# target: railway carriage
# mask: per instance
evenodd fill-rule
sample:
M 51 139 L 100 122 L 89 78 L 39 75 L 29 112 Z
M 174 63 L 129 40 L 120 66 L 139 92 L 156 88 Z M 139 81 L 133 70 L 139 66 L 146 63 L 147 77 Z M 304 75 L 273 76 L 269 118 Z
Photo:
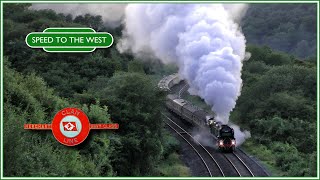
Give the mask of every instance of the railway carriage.
M 235 144 L 236 142 L 234 136 L 234 130 L 230 127 L 228 125 L 224 125 L 220 122 L 215 121 L 213 118 L 214 116 L 199 108 L 193 105 L 189 102 L 183 99 L 179 98 L 175 95 L 169 94 L 167 97 L 166 101 L 166 105 L 168 109 L 178 115 L 183 119 L 193 125 L 197 127 L 204 128 L 209 127 L 211 131 L 211 133 L 215 135 L 217 138 L 217 145 L 220 151 L 233 151 L 235 148 Z
M 194 111 L 193 117 L 193 121 L 197 122 L 199 126 L 206 127 L 207 127 L 207 119 L 208 113 L 201 109 L 198 109 L 195 113 Z
M 181 117 L 185 120 L 192 124 L 193 125 L 197 126 L 198 124 L 199 126 L 198 122 L 193 120 L 193 115 L 197 110 L 191 103 L 187 102 L 184 102 L 186 103 L 182 106 L 181 111 Z

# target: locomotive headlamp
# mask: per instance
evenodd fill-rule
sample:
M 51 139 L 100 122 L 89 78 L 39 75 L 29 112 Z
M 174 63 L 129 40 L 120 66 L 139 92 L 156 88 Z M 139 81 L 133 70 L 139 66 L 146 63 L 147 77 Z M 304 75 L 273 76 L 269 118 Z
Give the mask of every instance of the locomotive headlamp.
M 219 143 L 220 146 L 223 146 L 223 140 L 220 140 Z
M 233 140 L 231 141 L 232 145 L 235 145 L 236 144 L 235 140 Z
M 209 125 L 210 125 L 214 123 L 214 120 L 209 120 Z

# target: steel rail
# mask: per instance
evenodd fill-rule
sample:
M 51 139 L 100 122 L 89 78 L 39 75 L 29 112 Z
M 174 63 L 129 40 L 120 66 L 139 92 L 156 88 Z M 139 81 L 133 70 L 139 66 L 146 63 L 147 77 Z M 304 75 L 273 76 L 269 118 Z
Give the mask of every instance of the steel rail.
M 236 155 L 236 157 L 246 168 L 253 178 L 254 177 L 255 177 L 251 170 L 246 164 L 245 162 L 244 164 L 244 162 L 238 155 L 233 152 L 232 153 L 235 157 Z
M 236 171 L 239 176 L 241 177 L 242 175 L 241 174 L 232 161 L 224 154 L 223 155 L 227 160 L 233 167 Z
M 208 154 L 215 163 L 223 177 L 225 177 L 224 173 L 222 169 L 216 160 L 210 153 L 200 142 L 193 138 L 193 136 L 191 135 L 180 126 L 174 122 L 174 121 L 164 114 L 162 112 L 163 117 L 164 116 L 170 121 L 178 127 L 190 137 L 202 147 Z
M 174 128 L 168 123 L 166 122 L 165 121 L 166 125 L 167 125 L 173 130 L 188 143 L 193 149 L 200 158 L 202 162 L 205 166 L 210 176 L 211 178 L 212 176 L 212 174 L 208 166 L 203 158 L 193 145 L 184 137 Z
M 224 176 L 224 174 L 221 168 L 217 162 L 213 157 L 207 150 L 207 149 L 202 146 L 201 143 L 196 140 L 187 132 L 181 127 L 178 125 L 172 120 L 169 117 L 162 113 L 166 118 L 172 122 L 183 131 L 196 141 L 210 156 L 214 161 L 215 163 L 218 167 L 222 175 Z M 233 152 L 232 153 L 241 163 L 248 171 L 253 178 L 254 176 L 254 175 L 251 170 L 241 158 Z M 223 155 L 227 160 L 233 167 L 236 171 L 241 178 L 241 174 L 232 161 L 224 154 Z M 178 97 L 181 98 L 181 96 L 184 91 L 184 89 L 189 85 L 187 84 L 184 86 L 179 90 Z M 258 163 L 253 160 L 267 175 L 269 175 Z M 238 149 L 242 152 L 246 155 L 241 149 Z M 212 136 L 216 139 L 217 139 L 213 134 Z M 180 134 L 176 131 L 180 136 L 182 135 Z M 247 157 L 251 159 L 249 156 Z
M 251 157 L 245 152 L 240 148 L 236 148 L 243 154 L 245 155 L 243 156 L 246 156 L 257 165 L 261 168 L 259 169 L 263 169 L 262 170 L 267 176 L 271 176 L 269 172 L 267 172 L 263 166 L 262 166 L 255 160 Z
M 240 157 L 233 152 L 231 153 L 234 154 L 239 161 L 245 166 L 248 171 L 252 176 L 253 178 L 254 176 L 254 175 L 251 170 L 243 161 Z M 237 172 L 239 175 L 240 177 L 241 175 L 240 173 L 232 161 L 224 154 L 223 155 L 231 164 Z M 211 135 L 212 137 L 217 140 L 217 137 L 212 134 Z M 241 152 L 243 152 L 242 149 Z M 248 157 L 248 158 L 252 159 L 249 157 Z M 259 166 L 260 168 L 262 167 L 260 166 Z M 239 149 L 238 147 L 237 149 Z
M 184 89 L 187 88 L 188 84 L 186 82 L 186 85 L 181 88 L 179 92 L 178 97 L 181 98 L 181 94 L 184 93 Z

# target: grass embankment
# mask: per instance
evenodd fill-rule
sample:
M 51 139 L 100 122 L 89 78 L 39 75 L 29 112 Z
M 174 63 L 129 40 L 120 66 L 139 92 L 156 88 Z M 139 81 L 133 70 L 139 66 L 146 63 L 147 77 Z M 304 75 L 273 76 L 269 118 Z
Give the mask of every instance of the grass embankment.
M 273 177 L 274 176 L 284 176 L 284 173 L 277 168 L 276 165 L 276 157 L 274 153 L 269 149 L 265 146 L 261 144 L 254 142 L 254 140 L 250 139 L 248 139 L 243 143 L 241 148 L 249 154 L 255 156 L 260 162 L 264 167 L 266 167 Z
M 181 159 L 180 156 L 180 146 L 181 148 L 179 141 L 167 131 L 164 131 L 164 134 L 166 141 L 164 144 L 165 149 L 164 156 L 159 165 L 157 169 L 159 174 L 159 176 L 172 177 L 182 177 L 191 176 L 191 174 L 190 170 L 184 163 Z

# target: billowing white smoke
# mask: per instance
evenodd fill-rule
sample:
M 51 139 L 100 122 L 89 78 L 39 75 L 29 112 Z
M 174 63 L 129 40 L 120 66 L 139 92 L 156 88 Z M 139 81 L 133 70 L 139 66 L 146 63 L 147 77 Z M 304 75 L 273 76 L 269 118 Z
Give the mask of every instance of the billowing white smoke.
M 131 52 L 138 56 L 151 53 L 165 63 L 173 63 L 178 65 L 180 76 L 187 81 L 190 86 L 189 92 L 194 95 L 197 95 L 204 99 L 207 104 L 211 106 L 216 115 L 216 120 L 228 124 L 230 113 L 234 108 L 241 89 L 242 83 L 241 77 L 242 63 L 246 56 L 245 51 L 245 38 L 241 31 L 240 27 L 237 23 L 243 15 L 247 7 L 246 5 L 195 4 L 131 4 L 126 7 L 125 14 L 125 27 L 124 36 L 120 41 L 117 46 L 120 52 Z M 240 128 L 235 130 L 240 132 Z
M 192 4 L 179 5 L 173 4 L 159 5 L 139 5 L 135 4 L 127 6 L 125 20 L 126 25 L 125 36 L 118 45 L 119 51 L 130 51 L 137 54 L 151 51 L 156 57 L 167 63 L 176 63 L 179 67 L 179 72 L 182 78 L 186 79 L 190 86 L 189 92 L 204 99 L 206 103 L 212 106 L 212 110 L 217 114 L 217 119 L 225 123 L 228 122 L 230 112 L 235 107 L 236 101 L 240 93 L 242 82 L 241 77 L 242 61 L 245 56 L 245 39 L 237 23 L 233 21 L 234 14 L 229 13 L 229 10 L 235 9 L 240 10 L 234 7 L 215 4 L 211 5 L 205 4 L 200 4 L 196 5 Z M 242 8 L 246 7 L 241 5 Z
M 192 132 L 192 136 L 194 140 L 196 143 L 200 143 L 201 145 L 215 148 L 216 146 L 213 140 L 212 136 L 209 131 L 209 129 L 208 129 L 200 131 L 197 130 L 193 130 Z M 234 136 L 236 140 L 236 145 L 237 147 L 241 145 L 245 140 L 251 137 L 251 133 L 250 132 L 246 130 L 242 132 L 240 129 L 240 127 L 234 124 L 231 124 L 230 127 L 232 127 L 234 130 Z
M 234 130 L 234 134 L 236 141 L 236 146 L 240 146 L 245 140 L 251 137 L 251 133 L 250 132 L 246 130 L 242 132 L 240 129 L 240 127 L 236 125 L 233 124 L 229 126 L 232 127 Z
M 204 146 L 212 147 L 214 148 L 216 147 L 214 142 L 213 139 L 213 138 L 209 130 L 210 129 L 203 130 L 201 131 L 194 129 L 191 134 L 194 140 L 194 142 L 198 144 L 199 143 Z

